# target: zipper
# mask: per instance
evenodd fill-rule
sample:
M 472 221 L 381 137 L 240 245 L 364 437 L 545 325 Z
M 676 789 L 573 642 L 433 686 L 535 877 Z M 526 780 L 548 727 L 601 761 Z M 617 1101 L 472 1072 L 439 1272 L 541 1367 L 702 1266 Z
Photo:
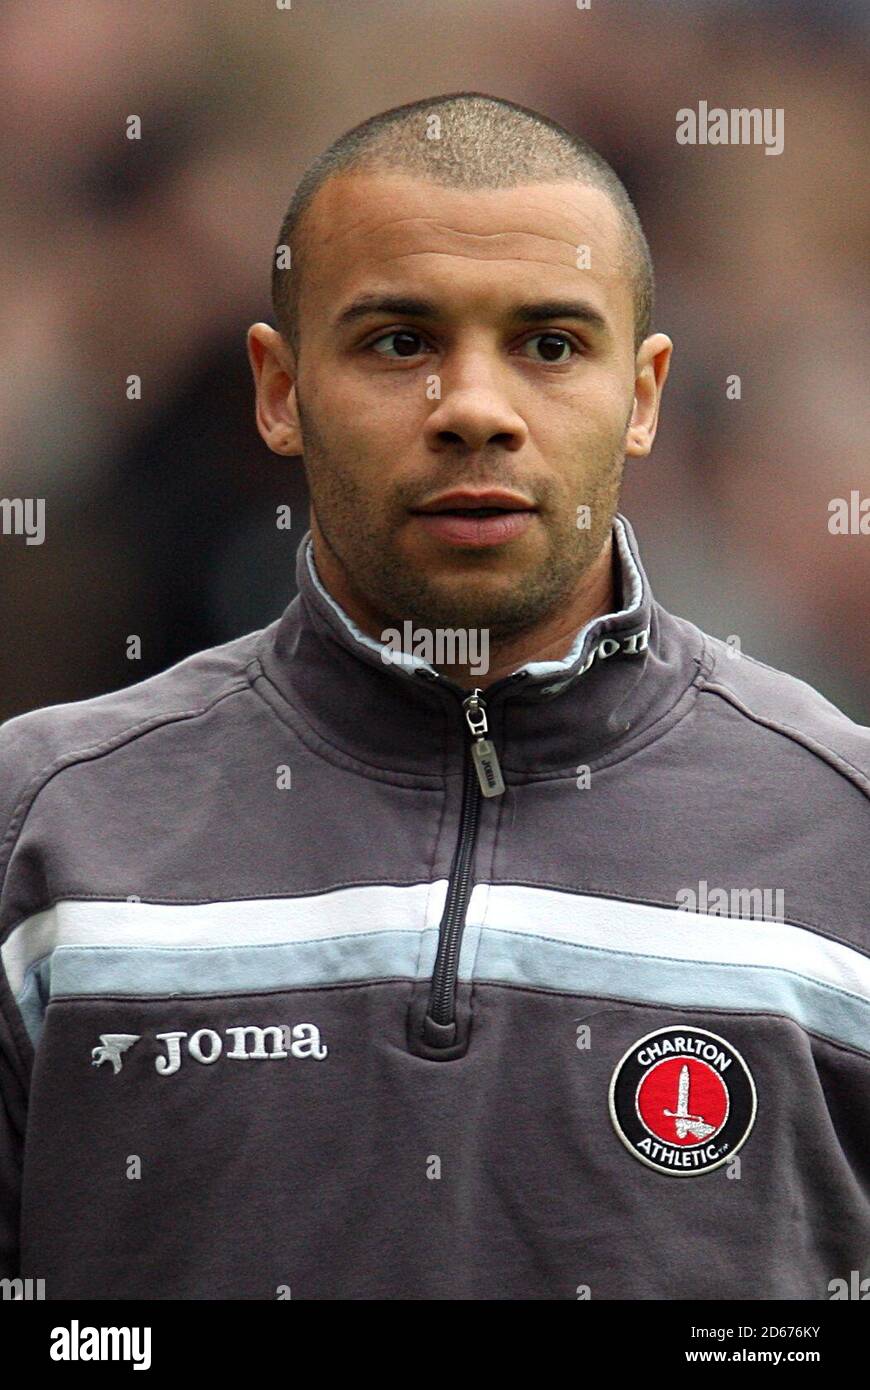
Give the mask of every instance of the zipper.
M 505 786 L 496 749 L 488 735 L 486 708 L 480 688 L 475 688 L 462 702 L 463 714 L 472 739 L 467 746 L 459 833 L 448 889 L 447 899 L 439 933 L 439 942 L 432 979 L 427 1014 L 432 1023 L 444 1028 L 455 1023 L 455 995 L 459 958 L 466 914 L 471 888 L 471 869 L 478 826 L 481 800 L 504 794 Z

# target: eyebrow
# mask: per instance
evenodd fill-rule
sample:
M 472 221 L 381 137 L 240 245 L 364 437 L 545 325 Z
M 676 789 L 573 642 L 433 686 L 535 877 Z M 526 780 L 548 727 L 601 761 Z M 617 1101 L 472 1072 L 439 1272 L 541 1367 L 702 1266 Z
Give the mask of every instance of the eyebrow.
M 438 318 L 438 306 L 431 300 L 398 295 L 365 294 L 352 301 L 335 319 L 335 327 L 340 328 L 372 314 L 387 314 L 399 317 Z M 604 316 L 585 301 L 571 299 L 534 301 L 515 305 L 511 311 L 511 318 L 517 322 L 528 323 L 557 319 L 573 319 L 600 333 L 607 333 L 609 326 Z

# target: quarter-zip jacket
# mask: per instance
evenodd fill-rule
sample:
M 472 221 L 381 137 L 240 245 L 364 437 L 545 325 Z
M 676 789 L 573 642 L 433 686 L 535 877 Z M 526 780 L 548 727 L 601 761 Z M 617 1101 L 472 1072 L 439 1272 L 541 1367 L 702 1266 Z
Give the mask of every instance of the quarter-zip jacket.
M 586 624 L 563 661 L 530 663 L 495 683 L 462 691 L 419 656 L 387 661 L 388 648 L 361 633 L 319 583 L 307 534 L 297 553 L 298 594 L 276 622 L 111 695 L 27 713 L 0 728 L 0 1274 L 44 1280 L 46 1298 L 644 1298 L 829 1299 L 838 1280 L 870 1279 L 870 920 L 867 889 L 868 735 L 806 684 L 763 666 L 666 611 L 653 599 L 629 523 L 617 516 L 618 610 Z

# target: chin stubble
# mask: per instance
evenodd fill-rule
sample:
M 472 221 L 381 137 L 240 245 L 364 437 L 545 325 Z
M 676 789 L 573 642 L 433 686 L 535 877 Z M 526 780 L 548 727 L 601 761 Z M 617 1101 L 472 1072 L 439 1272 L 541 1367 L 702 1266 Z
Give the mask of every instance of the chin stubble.
M 523 571 L 512 586 L 494 592 L 484 576 L 478 587 L 472 578 L 434 582 L 425 572 L 416 569 L 391 547 L 393 532 L 384 528 L 383 520 L 370 515 L 371 500 L 353 474 L 327 455 L 309 419 L 305 427 L 305 468 L 313 510 L 323 539 L 352 586 L 371 609 L 383 615 L 385 628 L 409 620 L 425 628 L 473 628 L 488 631 L 492 640 L 503 641 L 537 624 L 570 600 L 583 576 L 597 560 L 609 534 L 618 503 L 624 456 L 621 448 L 583 502 L 590 510 L 589 529 L 578 529 L 575 514 L 564 517 L 541 496 L 541 525 L 546 527 L 547 550 L 531 571 Z M 400 516 L 417 497 L 400 506 Z

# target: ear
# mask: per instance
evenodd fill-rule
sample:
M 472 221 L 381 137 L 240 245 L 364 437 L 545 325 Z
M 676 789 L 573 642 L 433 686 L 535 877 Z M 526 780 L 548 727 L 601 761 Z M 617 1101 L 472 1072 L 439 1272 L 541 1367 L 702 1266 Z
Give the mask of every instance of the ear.
M 632 457 L 644 457 L 650 454 L 656 433 L 661 396 L 668 373 L 673 346 L 671 341 L 665 334 L 657 333 L 647 338 L 637 351 L 633 407 L 625 438 L 625 454 Z
M 302 438 L 296 399 L 296 364 L 294 354 L 280 333 L 263 322 L 252 325 L 247 334 L 247 350 L 254 378 L 256 397 L 256 421 L 259 432 L 271 451 L 283 455 L 299 455 L 303 453 Z

